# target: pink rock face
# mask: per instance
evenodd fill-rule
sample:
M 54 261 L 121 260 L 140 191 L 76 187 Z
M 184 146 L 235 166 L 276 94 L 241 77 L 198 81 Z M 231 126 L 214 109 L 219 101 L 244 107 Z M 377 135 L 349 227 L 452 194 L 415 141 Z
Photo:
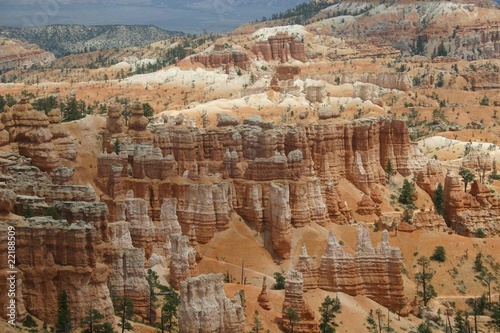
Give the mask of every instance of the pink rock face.
M 153 137 L 152 133 L 148 130 L 146 128 L 149 122 L 148 118 L 144 116 L 144 111 L 140 103 L 134 103 L 131 110 L 131 116 L 128 122 L 128 134 L 131 138 L 132 142 L 141 143 L 153 143 Z
M 487 236 L 494 236 L 499 234 L 497 227 L 500 210 L 499 202 L 489 190 L 489 188 L 476 180 L 469 186 L 470 190 L 470 194 L 464 192 L 464 187 L 461 183 L 460 178 L 453 171 L 448 170 L 445 180 L 444 191 L 445 211 L 447 225 L 453 229 L 456 233 L 466 236 L 473 236 L 480 228 Z
M 302 62 L 306 62 L 307 58 L 305 53 L 304 44 L 296 39 L 296 37 L 285 32 L 286 33 L 279 33 L 274 36 L 269 37 L 267 42 L 257 42 L 252 48 L 253 53 L 267 61 L 278 60 L 282 63 L 285 63 L 291 60 L 291 58 L 298 60 Z
M 312 290 L 318 287 L 318 269 L 315 257 L 310 257 L 307 252 L 306 246 L 303 244 L 302 250 L 295 268 L 298 272 L 302 273 L 303 279 L 303 289 L 305 293 L 309 290 Z
M 271 236 L 273 249 L 281 258 L 285 259 L 289 258 L 291 247 L 291 212 L 289 204 L 289 191 L 287 186 L 276 183 L 271 183 L 268 206 L 266 209 L 266 214 L 271 225 Z
M 224 276 L 221 274 L 209 274 L 187 279 L 181 283 L 180 294 L 181 303 L 179 309 L 179 325 L 180 333 L 216 332 L 227 333 L 243 333 L 245 329 L 245 315 L 240 296 L 237 292 L 232 300 L 227 298 L 224 292 L 223 284 Z
M 303 333 L 312 333 L 319 332 L 318 324 L 315 318 L 314 312 L 312 310 L 303 300 L 303 280 L 302 273 L 298 272 L 292 267 L 287 274 L 285 281 L 285 296 L 282 311 L 283 316 L 282 325 L 286 330 L 290 330 L 288 317 L 287 314 L 287 309 L 293 309 L 297 314 L 300 319 L 294 326 L 293 331 Z
M 381 213 L 380 206 L 373 201 L 368 195 L 364 194 L 361 201 L 357 203 L 358 207 L 358 208 L 356 212 L 361 215 L 373 215 L 371 214 L 381 215 Z
M 10 141 L 18 144 L 20 154 L 32 159 L 32 164 L 45 171 L 50 171 L 57 167 L 59 163 L 59 157 L 57 153 L 56 148 L 51 141 L 53 136 L 49 128 L 49 123 L 47 115 L 42 111 L 36 111 L 28 104 L 26 99 L 22 98 L 20 102 L 2 114 L 2 122 L 9 133 Z
M 260 294 L 259 295 L 257 300 L 259 304 L 259 306 L 266 310 L 270 310 L 272 308 L 271 303 L 269 297 L 267 293 L 267 288 L 266 277 L 264 276 L 263 278 L 262 289 Z
M 226 50 L 222 51 L 214 51 L 210 53 L 206 54 L 200 54 L 192 55 L 190 58 L 192 62 L 202 63 L 205 67 L 216 68 L 224 67 L 230 65 L 246 70 L 250 69 L 250 60 L 247 54 L 243 52 L 235 51 Z
M 390 247 L 387 238 L 387 231 L 384 231 L 382 241 L 374 248 L 371 243 L 368 230 L 361 223 L 358 227 L 356 256 L 345 252 L 330 232 L 327 249 L 322 257 L 319 269 L 319 279 L 318 284 L 319 288 L 330 291 L 341 291 L 351 295 L 364 295 L 387 307 L 397 309 L 404 303 L 404 295 L 402 273 L 401 274 L 402 260 L 399 248 Z
M 116 215 L 112 202 L 130 190 L 148 202 L 149 216 L 156 225 L 160 221 L 162 200 L 166 198 L 178 198 L 176 210 L 179 222 L 185 236 L 193 226 L 194 239 L 200 243 L 207 243 L 218 230 L 226 230 L 232 212 L 238 213 L 258 232 L 264 232 L 265 211 L 270 209 L 269 202 L 271 183 L 282 184 L 288 194 L 284 203 L 289 206 L 291 226 L 298 228 L 314 223 L 324 225 L 328 222 L 345 223 L 351 219 L 351 207 L 347 206 L 338 189 L 340 179 L 344 177 L 368 195 L 373 200 L 381 201 L 376 188 L 386 183 L 385 167 L 390 159 L 395 172 L 408 176 L 426 168 L 427 160 L 409 140 L 405 121 L 387 118 L 371 118 L 350 122 L 337 119 L 327 119 L 306 125 L 301 124 L 291 127 L 275 126 L 256 117 L 244 120 L 242 125 L 203 129 L 171 124 L 155 127 L 152 143 L 125 143 L 120 155 L 103 153 L 98 158 L 98 184 L 110 199 L 110 216 Z M 286 253 L 287 228 L 274 226 L 276 240 L 282 256 Z M 362 208 L 369 213 L 378 212 L 376 205 L 371 202 Z M 270 231 L 273 224 L 267 224 Z M 219 174 L 221 178 L 212 176 Z
M 67 291 L 69 299 L 69 307 L 71 318 L 76 322 L 80 322 L 86 315 L 85 309 L 92 303 L 93 307 L 103 314 L 107 320 L 113 321 L 113 309 L 107 286 L 108 267 L 97 262 L 95 244 L 95 231 L 90 227 L 82 223 L 70 225 L 62 221 L 55 221 L 48 217 L 36 217 L 23 222 L 19 221 L 16 226 L 16 260 L 18 264 L 16 268 L 20 271 L 18 276 L 19 290 L 18 309 L 25 309 L 31 314 L 49 323 L 55 323 L 57 318 L 58 296 L 63 289 Z M 0 240 L 5 244 L 7 232 L 2 232 Z M 4 264 L 0 264 L 2 272 L 6 271 Z M 8 298 L 0 301 L 1 306 L 7 306 L 3 302 Z

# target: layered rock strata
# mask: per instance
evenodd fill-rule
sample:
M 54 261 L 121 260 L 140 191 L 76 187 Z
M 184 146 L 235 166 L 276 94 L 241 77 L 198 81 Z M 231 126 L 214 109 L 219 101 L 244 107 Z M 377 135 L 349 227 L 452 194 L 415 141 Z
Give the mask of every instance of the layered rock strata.
M 274 36 L 269 37 L 267 41 L 263 41 L 255 43 L 252 48 L 252 52 L 260 59 L 261 58 L 267 61 L 278 60 L 282 63 L 285 63 L 293 59 L 303 62 L 307 62 L 307 58 L 305 53 L 304 44 L 296 39 L 295 35 L 290 35 L 286 32 L 282 33 L 279 33 Z
M 75 138 L 69 134 L 69 132 L 63 128 L 61 124 L 62 118 L 60 110 L 56 109 L 50 111 L 47 115 L 50 123 L 49 128 L 52 134 L 52 142 L 55 146 L 59 157 L 65 159 L 74 161 L 76 159 L 78 151 L 78 147 Z
M 224 292 L 223 283 L 225 277 L 221 274 L 209 274 L 187 279 L 181 283 L 180 296 L 181 301 L 179 309 L 179 333 L 186 333 L 218 332 L 223 333 L 243 333 L 245 329 L 245 317 L 244 308 L 241 303 L 240 293 L 236 293 L 232 300 L 227 298 Z
M 258 297 L 257 301 L 258 301 L 260 307 L 261 307 L 265 310 L 270 310 L 272 306 L 268 295 L 267 292 L 267 285 L 266 278 L 264 275 L 263 279 L 261 292 Z
M 474 236 L 480 228 L 487 236 L 495 236 L 500 234 L 500 229 L 498 225 L 500 213 L 500 202 L 489 190 L 487 186 L 477 181 L 472 182 L 470 193 L 465 193 L 459 177 L 451 170 L 448 170 L 445 180 L 444 191 L 444 195 L 445 215 L 448 226 L 454 230 L 458 234 L 466 236 Z
M 386 183 L 385 167 L 390 159 L 394 170 L 407 177 L 424 169 L 428 161 L 409 140 L 407 127 L 403 120 L 387 118 L 371 118 L 350 122 L 339 119 L 325 119 L 311 124 L 288 127 L 277 127 L 255 116 L 245 119 L 241 125 L 203 129 L 181 125 L 165 124 L 152 127 L 153 142 L 134 142 L 123 133 L 117 123 L 117 115 L 110 111 L 109 132 L 121 136 L 123 150 L 119 153 L 102 153 L 98 159 L 98 184 L 106 195 L 102 199 L 109 204 L 110 220 L 116 221 L 116 200 L 130 190 L 148 203 L 148 216 L 156 226 L 160 219 L 161 204 L 165 198 L 178 198 L 176 210 L 183 234 L 190 232 L 199 243 L 207 243 L 217 231 L 227 229 L 232 211 L 238 213 L 258 232 L 274 231 L 274 248 L 285 258 L 289 251 L 282 241 L 288 238 L 289 227 L 279 221 L 288 221 L 291 226 L 299 228 L 312 223 L 323 225 L 330 221 L 345 223 L 351 219 L 350 209 L 338 192 L 339 179 L 345 178 L 372 198 L 377 198 L 377 187 Z M 273 183 L 282 188 L 283 210 L 284 218 L 277 213 L 277 208 L 269 204 L 271 193 L 278 198 Z
M 27 216 L 31 215 L 38 216 L 26 219 L 20 216 L 4 214 L 0 219 L 4 229 L 7 224 L 15 226 L 17 239 L 16 248 L 16 268 L 18 272 L 18 295 L 17 299 L 20 321 L 25 314 L 24 310 L 48 323 L 55 323 L 57 319 L 57 300 L 62 290 L 66 290 L 69 298 L 70 314 L 73 322 L 80 322 L 86 315 L 86 310 L 90 305 L 104 315 L 107 321 L 113 322 L 114 316 L 108 283 L 110 282 L 118 296 L 126 295 L 132 299 L 137 314 L 146 316 L 149 302 L 149 290 L 145 277 L 145 258 L 143 249 L 134 248 L 126 222 L 118 222 L 110 225 L 107 220 L 108 209 L 105 203 L 95 201 L 95 192 L 90 187 L 64 184 L 70 182 L 72 171 L 61 168 L 56 169 L 51 177 L 36 167 L 29 164 L 29 159 L 10 153 L 1 153 L 0 158 L 0 173 L 3 185 L 8 189 L 3 195 L 3 211 Z M 60 184 L 54 184 L 52 179 L 57 179 Z
M 250 60 L 247 54 L 240 51 L 236 51 L 225 50 L 221 51 L 214 51 L 209 53 L 203 54 L 198 54 L 190 56 L 190 61 L 200 63 L 207 67 L 212 68 L 218 68 L 225 67 L 230 65 L 236 67 L 238 67 L 244 70 L 248 70 L 250 67 Z
M 56 148 L 52 142 L 53 135 L 49 128 L 49 121 L 47 115 L 42 111 L 37 111 L 32 108 L 25 97 L 22 97 L 19 103 L 15 104 L 13 107 L 2 114 L 2 122 L 9 133 L 10 142 L 17 142 L 19 149 L 19 153 L 24 156 L 31 158 L 32 164 L 43 170 L 50 171 L 57 167 L 59 163 L 59 157 L 57 153 Z
M 384 229 L 382 240 L 375 248 L 371 245 L 368 229 L 359 223 L 357 235 L 357 246 L 355 255 L 349 253 L 342 249 L 331 232 L 329 235 L 327 248 L 321 259 L 318 276 L 318 287 L 328 291 L 340 291 L 352 295 L 364 295 L 389 308 L 400 309 L 404 301 L 403 281 L 401 272 L 402 264 L 402 258 L 399 248 L 391 247 L 388 242 L 388 233 Z
M 66 290 L 69 300 L 69 310 L 72 320 L 79 322 L 86 316 L 86 312 L 81 310 L 88 308 L 90 304 L 112 322 L 114 314 L 107 284 L 109 273 L 109 268 L 97 260 L 96 233 L 92 227 L 82 222 L 70 224 L 63 220 L 56 221 L 49 217 L 35 217 L 24 221 L 20 220 L 14 223 L 16 231 L 16 268 L 20 273 L 19 280 L 22 297 L 18 304 L 22 309 L 23 305 L 29 313 L 46 322 L 53 323 L 57 320 L 58 298 L 62 290 Z
M 293 331 L 300 333 L 310 333 L 319 332 L 318 325 L 313 311 L 305 302 L 303 298 L 303 281 L 302 274 L 291 267 L 286 276 L 285 283 L 285 295 L 282 312 L 282 325 L 287 331 L 291 330 L 286 310 L 291 309 L 295 311 L 299 320 L 294 324 Z

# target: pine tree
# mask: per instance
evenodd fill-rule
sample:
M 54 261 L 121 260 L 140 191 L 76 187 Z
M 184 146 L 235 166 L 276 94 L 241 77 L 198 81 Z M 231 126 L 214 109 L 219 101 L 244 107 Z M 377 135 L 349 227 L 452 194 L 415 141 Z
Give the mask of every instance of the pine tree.
M 337 296 L 335 299 L 330 298 L 330 296 L 326 296 L 324 300 L 319 309 L 321 316 L 319 327 L 321 333 L 333 333 L 337 330 L 334 329 L 339 325 L 334 322 L 336 316 L 335 314 L 341 312 L 341 306 L 340 301 Z
M 417 296 L 421 298 L 424 306 L 427 306 L 428 302 L 433 298 L 437 296 L 433 286 L 430 283 L 435 273 L 430 267 L 430 262 L 428 258 L 424 256 L 422 256 L 417 260 L 417 264 L 422 268 L 420 272 L 415 273 L 415 278 L 417 281 L 417 283 L 422 289 L 417 291 Z
M 394 171 L 393 168 L 391 159 L 388 159 L 387 164 L 386 170 L 388 182 L 389 184 L 391 180 L 391 176 Z
M 466 192 L 468 183 L 472 182 L 475 178 L 475 174 L 473 172 L 468 169 L 461 167 L 459 171 L 459 174 L 462 178 L 463 183 L 464 181 L 464 192 Z
M 178 328 L 177 316 L 178 314 L 178 309 L 180 302 L 179 296 L 172 288 L 160 285 L 161 293 L 165 295 L 164 302 L 161 310 L 160 327 L 161 332 L 164 333 L 165 331 L 170 333 L 172 332 L 176 332 Z
M 117 324 L 122 328 L 121 333 L 124 333 L 126 329 L 127 330 L 132 330 L 133 328 L 129 320 L 132 318 L 133 314 L 133 304 L 131 300 L 127 296 L 123 296 L 123 297 L 118 298 L 116 311 L 120 317 L 120 323 Z
M 400 193 L 398 200 L 401 203 L 407 205 L 412 205 L 414 201 L 414 197 L 413 196 L 415 191 L 414 184 L 409 181 L 406 178 L 403 183 L 403 187 L 401 188 Z
M 375 319 L 372 308 L 369 313 L 369 314 L 367 318 L 367 322 L 366 326 L 368 330 L 368 332 L 373 333 L 379 333 L 376 320 Z
M 456 314 L 454 320 L 455 323 L 454 328 L 454 332 L 457 333 L 469 333 L 468 324 L 466 324 L 466 323 L 463 316 L 463 312 L 459 310 Z
M 148 283 L 149 287 L 149 321 L 151 325 L 156 319 L 156 305 L 155 303 L 158 299 L 155 294 L 155 288 L 159 288 L 159 279 L 158 274 L 151 269 L 148 269 L 146 279 Z
M 279 272 L 275 272 L 274 275 L 274 277 L 276 281 L 276 283 L 274 287 L 275 290 L 283 290 L 285 287 L 285 277 Z
M 68 296 L 66 290 L 62 290 L 59 296 L 58 301 L 58 311 L 56 327 L 56 333 L 67 333 L 71 332 L 71 328 L 72 328 L 68 302 Z
M 254 318 L 253 325 L 251 332 L 254 333 L 258 333 L 262 330 L 264 329 L 263 326 L 262 319 L 260 318 L 258 310 L 255 310 L 254 314 Z
M 443 187 L 441 183 L 440 182 L 437 186 L 436 190 L 434 192 L 433 201 L 435 209 L 435 212 L 440 215 L 444 215 L 444 191 Z
M 285 314 L 284 319 L 287 319 L 289 323 L 289 332 L 292 333 L 293 333 L 294 324 L 300 321 L 300 318 L 297 312 L 293 309 L 289 307 L 285 310 Z
M 82 320 L 81 325 L 83 327 L 85 327 L 82 332 L 85 333 L 113 333 L 113 328 L 111 324 L 107 322 L 101 322 L 104 317 L 98 310 L 89 307 L 89 312 L 87 317 Z
M 493 327 L 497 329 L 500 329 L 500 304 L 494 304 L 490 315 L 491 320 L 489 321 L 488 322 L 488 326 Z

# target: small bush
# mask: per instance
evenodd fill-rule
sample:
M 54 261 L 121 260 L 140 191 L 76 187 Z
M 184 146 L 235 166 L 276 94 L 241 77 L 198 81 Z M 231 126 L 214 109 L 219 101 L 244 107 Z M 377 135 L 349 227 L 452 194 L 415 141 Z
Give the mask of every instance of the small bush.
M 34 320 L 29 314 L 23 322 L 22 325 L 29 328 L 36 327 L 38 327 L 37 323 Z
M 433 254 L 430 258 L 431 260 L 440 262 L 444 262 L 446 259 L 446 254 L 445 250 L 443 246 L 436 246 L 435 250 L 434 250 Z
M 486 237 L 486 233 L 480 228 L 478 228 L 475 233 L 475 237 L 480 238 L 484 238 Z
M 275 272 L 274 275 L 273 275 L 276 281 L 276 284 L 275 284 L 273 289 L 277 290 L 281 290 L 285 289 L 285 278 L 282 273 L 278 272 Z

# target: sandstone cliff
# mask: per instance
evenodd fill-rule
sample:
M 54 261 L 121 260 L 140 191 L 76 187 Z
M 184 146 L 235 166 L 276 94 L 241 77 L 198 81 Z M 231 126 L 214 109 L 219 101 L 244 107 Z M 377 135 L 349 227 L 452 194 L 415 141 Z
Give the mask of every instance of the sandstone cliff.
M 371 244 L 368 229 L 359 223 L 357 235 L 357 246 L 355 255 L 345 252 L 330 232 L 327 249 L 322 257 L 319 269 L 319 279 L 318 284 L 319 288 L 330 291 L 341 291 L 351 295 L 364 295 L 389 308 L 401 309 L 404 302 L 403 280 L 401 271 L 402 265 L 402 258 L 399 248 L 391 247 L 388 242 L 388 235 L 386 230 L 383 231 L 382 241 L 375 247 Z
M 385 168 L 389 159 L 398 173 L 407 176 L 425 170 L 428 161 L 409 140 L 406 124 L 402 120 L 387 118 L 371 118 L 350 122 L 339 119 L 328 119 L 309 124 L 290 127 L 276 127 L 255 117 L 244 121 L 242 125 L 204 129 L 170 124 L 155 126 L 153 132 L 153 142 L 132 143 L 121 131 L 118 118 L 111 112 L 108 124 L 108 148 L 114 135 L 124 135 L 123 149 L 120 155 L 102 153 L 98 159 L 98 183 L 106 195 L 104 199 L 110 206 L 110 216 L 115 220 L 115 199 L 130 190 L 148 202 L 148 215 L 156 226 L 160 219 L 161 204 L 165 198 L 177 198 L 176 213 L 184 235 L 190 231 L 199 243 L 207 243 L 217 231 L 227 229 L 231 213 L 236 212 L 246 220 L 250 226 L 259 232 L 271 232 L 275 251 L 282 257 L 287 257 L 289 250 L 286 244 L 290 227 L 299 228 L 314 222 L 323 225 L 332 220 L 342 224 L 350 219 L 350 209 L 340 195 L 337 188 L 341 178 L 347 179 L 368 195 L 377 198 L 377 186 L 386 184 Z M 274 198 L 283 197 L 282 208 L 278 209 L 276 202 L 270 200 L 271 194 Z M 378 212 L 378 208 L 370 203 L 367 213 Z M 278 196 L 276 186 L 282 189 Z M 132 176 L 126 171 L 132 169 Z
M 243 333 L 245 328 L 245 313 L 238 293 L 231 299 L 227 298 L 224 292 L 223 285 L 224 276 L 221 274 L 211 274 L 207 275 L 201 275 L 195 278 L 190 278 L 181 283 L 181 292 L 180 297 L 181 301 L 179 309 L 179 329 L 180 333 L 194 333 L 209 332 L 232 333 Z
M 302 274 L 292 267 L 286 275 L 285 284 L 285 296 L 282 313 L 283 315 L 282 326 L 288 331 L 290 330 L 288 317 L 287 316 L 287 309 L 291 309 L 295 311 L 299 319 L 294 325 L 293 330 L 294 332 L 305 333 L 310 333 L 319 332 L 318 324 L 315 318 L 314 312 L 312 310 L 304 301 L 303 296 L 303 281 Z
M 296 37 L 285 32 L 286 33 L 279 33 L 274 36 L 269 37 L 268 41 L 256 42 L 252 48 L 252 52 L 259 58 L 262 58 L 267 61 L 275 60 L 274 61 L 278 60 L 282 63 L 289 62 L 292 58 L 306 63 L 307 59 L 303 43 L 297 40 Z
M 37 45 L 25 43 L 15 39 L 0 38 L 0 72 L 6 73 L 4 72 L 14 69 L 27 69 L 35 65 L 43 66 L 49 64 L 55 60 L 55 56 L 50 52 L 44 50 L 37 46 Z
M 498 227 L 500 208 L 500 201 L 490 192 L 488 187 L 478 181 L 474 181 L 470 187 L 470 193 L 465 193 L 459 177 L 452 171 L 448 170 L 445 180 L 444 190 L 445 212 L 446 221 L 449 227 L 453 229 L 458 234 L 466 236 L 474 236 L 480 228 L 486 235 L 493 236 L 500 234 Z

